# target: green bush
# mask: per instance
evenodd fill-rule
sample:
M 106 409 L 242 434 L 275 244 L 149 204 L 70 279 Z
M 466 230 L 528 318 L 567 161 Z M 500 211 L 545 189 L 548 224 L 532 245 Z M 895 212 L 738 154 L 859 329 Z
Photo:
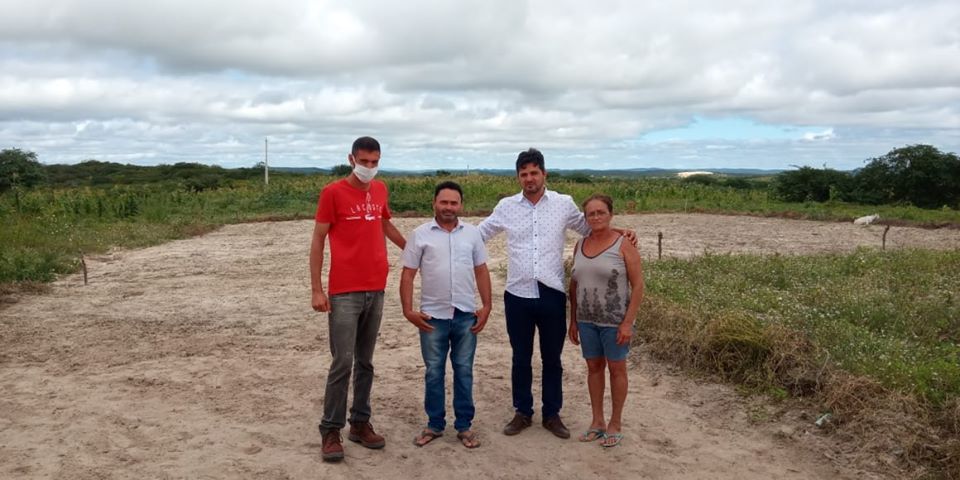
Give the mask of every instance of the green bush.
M 847 173 L 831 169 L 817 169 L 810 167 L 802 167 L 796 170 L 783 172 L 777 175 L 774 181 L 773 188 L 777 197 L 787 202 L 802 202 L 809 201 L 824 202 L 830 200 L 845 200 L 844 195 L 849 191 L 852 180 L 851 176 Z
M 16 188 L 30 188 L 42 182 L 45 178 L 45 173 L 34 152 L 28 152 L 15 148 L 0 150 L 0 193 Z
M 960 208 L 960 157 L 953 153 L 944 153 L 929 145 L 914 145 L 893 150 L 885 155 L 871 160 L 868 164 L 856 174 L 855 184 L 851 196 L 854 201 L 870 204 L 883 204 L 906 203 L 928 209 L 944 207 Z
M 790 202 L 806 202 L 847 201 L 872 205 L 911 205 L 927 209 L 944 208 L 960 209 L 960 157 L 953 153 L 945 153 L 929 145 L 913 145 L 892 150 L 885 155 L 871 160 L 865 167 L 852 174 L 835 170 L 804 167 L 778 174 L 774 180 L 774 193 L 779 199 Z
M 715 175 L 709 174 L 695 174 L 682 179 L 682 182 L 687 183 L 693 183 L 703 185 L 715 185 L 720 183 L 720 181 Z
M 332 167 L 331 171 L 331 175 L 340 177 L 348 175 L 352 172 L 353 168 L 348 164 L 340 164 Z

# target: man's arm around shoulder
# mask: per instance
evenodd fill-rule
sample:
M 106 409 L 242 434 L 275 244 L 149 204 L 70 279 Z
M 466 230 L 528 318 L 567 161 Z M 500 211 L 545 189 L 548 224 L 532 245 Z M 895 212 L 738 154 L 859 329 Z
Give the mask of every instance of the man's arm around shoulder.
M 503 209 L 506 202 L 510 200 L 513 197 L 507 197 L 502 199 L 501 199 L 495 207 L 492 213 L 483 220 L 477 225 L 483 242 L 487 242 L 493 237 L 500 233 L 505 229 Z

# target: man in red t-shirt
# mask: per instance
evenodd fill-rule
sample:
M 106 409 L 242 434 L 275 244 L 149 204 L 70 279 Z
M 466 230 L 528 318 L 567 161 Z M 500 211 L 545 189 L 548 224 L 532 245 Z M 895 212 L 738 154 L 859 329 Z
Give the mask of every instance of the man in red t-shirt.
M 388 266 L 385 236 L 402 250 L 406 241 L 390 220 L 387 188 L 383 182 L 374 180 L 380 159 L 380 144 L 372 137 L 361 137 L 354 142 L 348 159 L 354 170 L 346 178 L 328 184 L 321 192 L 316 215 L 316 222 L 310 252 L 310 263 L 313 310 L 328 313 L 329 338 L 332 357 L 324 395 L 324 415 L 319 427 L 322 437 L 322 456 L 325 461 L 338 461 L 344 458 L 340 431 L 345 425 L 349 382 L 352 372 L 354 376 L 349 439 L 368 448 L 382 448 L 385 444 L 385 438 L 375 433 L 370 423 L 371 409 L 369 400 L 373 377 L 372 359 L 381 319 Z M 330 267 L 327 292 L 323 286 L 321 276 L 326 238 L 330 239 Z

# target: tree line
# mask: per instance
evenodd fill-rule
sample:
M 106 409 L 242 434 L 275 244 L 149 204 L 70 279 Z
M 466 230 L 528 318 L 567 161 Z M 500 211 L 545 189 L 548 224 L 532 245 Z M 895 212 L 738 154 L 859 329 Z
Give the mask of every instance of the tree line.
M 14 148 L 0 151 L 0 193 L 16 188 L 31 188 L 35 186 L 72 187 L 170 183 L 175 184 L 189 191 L 200 191 L 219 188 L 235 180 L 244 180 L 262 178 L 263 174 L 262 166 L 243 168 L 224 168 L 219 166 L 182 162 L 169 165 L 143 166 L 88 160 L 72 165 L 59 164 L 45 165 L 39 162 L 34 152 Z M 274 175 L 285 175 L 278 172 L 270 172 Z
M 895 149 L 880 157 L 869 159 L 866 166 L 850 172 L 826 168 L 803 167 L 779 173 L 769 182 L 739 177 L 695 176 L 684 179 L 684 183 L 699 183 L 742 190 L 769 188 L 772 196 L 788 202 L 820 202 L 837 201 L 873 205 L 889 204 L 911 205 L 925 209 L 946 208 L 960 209 L 960 158 L 954 153 L 942 152 L 933 146 L 918 144 Z M 259 179 L 262 175 L 262 166 L 232 169 L 196 163 L 176 163 L 171 165 L 139 166 L 89 160 L 73 165 L 42 165 L 34 152 L 14 148 L 0 151 L 0 193 L 42 185 L 62 187 L 125 185 L 151 183 L 167 183 L 192 192 L 217 189 L 238 180 Z M 563 178 L 571 181 L 590 183 L 592 179 L 583 174 L 562 175 L 554 171 L 555 179 Z M 349 173 L 350 165 L 339 165 L 333 168 L 333 175 L 341 176 Z M 294 173 L 272 172 L 273 175 L 297 175 Z
M 852 172 L 848 172 L 825 168 L 804 167 L 778 174 L 773 181 L 774 193 L 781 199 L 791 202 L 813 201 L 817 202 L 840 201 L 872 205 L 891 204 L 903 204 L 929 209 L 946 207 L 960 210 L 960 158 L 954 153 L 945 153 L 932 146 L 919 144 L 895 149 L 882 156 L 869 160 L 866 166 Z

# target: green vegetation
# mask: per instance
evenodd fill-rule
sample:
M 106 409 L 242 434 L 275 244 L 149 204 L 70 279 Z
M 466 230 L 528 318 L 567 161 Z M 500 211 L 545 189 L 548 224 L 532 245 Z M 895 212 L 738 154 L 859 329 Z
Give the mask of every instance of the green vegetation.
M 823 202 L 834 200 L 840 200 L 844 192 L 849 192 L 854 182 L 854 178 L 848 173 L 830 169 L 817 169 L 810 167 L 802 167 L 794 171 L 784 172 L 778 175 L 774 185 L 775 193 L 780 199 L 790 202 L 802 202 L 806 201 Z
M 318 190 L 327 179 L 316 178 L 295 188 L 279 179 L 269 189 L 247 182 L 209 190 L 193 190 L 188 184 L 176 190 L 165 185 L 115 186 L 107 188 L 53 188 L 35 189 L 22 194 L 17 202 L 8 195 L 0 196 L 0 221 L 5 226 L 0 232 L 0 282 L 23 281 L 50 281 L 55 274 L 76 270 L 81 253 L 88 254 L 102 252 L 112 247 L 134 247 L 150 245 L 203 232 L 222 224 L 269 218 L 308 218 L 315 207 Z
M 171 165 L 147 166 L 128 165 L 88 160 L 75 165 L 49 165 L 43 167 L 46 175 L 46 185 L 52 187 L 70 187 L 157 184 L 164 185 L 171 189 L 181 188 L 194 191 L 199 191 L 229 186 L 239 180 L 260 180 L 263 175 L 262 165 L 250 168 L 226 169 L 221 167 L 192 163 L 178 163 Z M 282 172 L 272 172 L 272 176 L 291 176 Z
M 912 205 L 924 208 L 947 208 L 960 209 L 960 157 L 952 153 L 944 153 L 929 145 L 914 145 L 896 149 L 883 156 L 873 159 L 863 168 L 851 174 L 830 169 L 819 169 L 804 167 L 777 175 L 774 184 L 774 191 L 780 199 L 791 202 L 839 200 L 872 205 L 897 204 Z
M 960 274 L 960 251 L 907 251 L 885 252 L 862 249 L 854 253 L 808 256 L 707 255 L 689 260 L 669 259 L 650 263 L 647 268 L 647 289 L 658 305 L 641 316 L 639 331 L 660 345 L 684 345 L 684 353 L 694 344 L 702 362 L 723 374 L 747 383 L 769 384 L 802 394 L 817 372 L 795 370 L 801 360 L 814 367 L 828 361 L 847 371 L 874 378 L 887 388 L 914 396 L 936 406 L 960 398 Z M 784 351 L 778 343 L 784 336 L 771 333 L 783 327 L 800 335 L 788 338 L 804 340 L 786 350 L 803 351 L 811 357 L 786 364 L 769 363 Z M 717 361 L 718 356 L 735 354 L 736 362 Z M 673 311 L 671 322 L 663 322 L 663 311 Z M 687 320 L 677 323 L 673 321 L 677 315 Z
M 346 176 L 352 172 L 352 167 L 348 164 L 341 164 L 334 166 L 331 170 L 331 175 L 338 177 Z
M 656 356 L 686 367 L 709 372 L 780 400 L 789 395 L 810 398 L 839 424 L 846 424 L 866 449 L 885 455 L 895 449 L 903 463 L 955 478 L 960 471 L 960 274 L 960 250 L 946 251 L 906 250 L 891 252 L 861 249 L 853 253 L 809 256 L 707 255 L 687 260 L 667 259 L 646 264 L 647 298 L 637 317 L 638 337 Z
M 119 166 L 89 161 L 75 166 L 72 174 L 65 173 L 66 166 L 50 166 L 45 173 L 53 186 L 16 187 L 0 196 L 0 282 L 49 281 L 55 274 L 75 270 L 81 253 L 100 253 L 112 247 L 133 247 L 159 243 L 226 224 L 269 218 L 284 219 L 312 217 L 319 190 L 336 176 L 273 175 L 269 187 L 262 186 L 260 169 L 227 170 L 190 164 L 154 167 Z M 597 191 L 613 196 L 617 212 L 697 212 L 730 213 L 845 221 L 878 211 L 884 220 L 896 219 L 921 224 L 960 224 L 960 212 L 950 209 L 926 210 L 908 206 L 865 206 L 835 201 L 792 203 L 780 200 L 770 193 L 769 179 L 717 178 L 701 179 L 594 177 L 585 179 L 574 175 L 550 179 L 551 188 L 570 194 L 579 202 Z M 428 215 L 437 178 L 425 175 L 413 177 L 384 176 L 391 191 L 391 209 L 398 214 Z M 470 213 L 482 215 L 492 210 L 499 199 L 516 193 L 519 187 L 513 177 L 471 175 L 452 178 L 464 187 L 465 203 Z M 104 185 L 101 176 L 124 178 L 119 184 Z M 231 176 L 217 176 L 226 171 Z
M 214 228 L 219 225 L 268 218 L 311 218 L 321 186 L 340 176 L 308 176 L 293 174 L 274 174 L 269 189 L 260 183 L 261 168 L 232 169 L 185 163 L 147 167 L 90 161 L 74 165 L 40 165 L 34 153 L 12 148 L 0 152 L 0 223 L 0 282 L 50 281 L 56 274 L 75 270 L 80 255 L 101 252 L 113 247 L 133 247 L 153 244 Z M 870 213 L 879 213 L 883 219 L 933 225 L 960 224 L 960 211 L 948 208 L 926 210 L 904 204 L 868 206 L 840 201 L 833 185 L 820 183 L 816 195 L 802 194 L 803 202 L 783 201 L 784 173 L 776 179 L 715 176 L 695 176 L 685 179 L 646 177 L 598 177 L 557 172 L 549 176 L 551 188 L 567 193 L 579 201 L 598 191 L 613 196 L 617 212 L 710 212 L 845 221 Z M 400 214 L 429 214 L 436 176 L 383 176 L 391 191 L 391 209 Z M 498 200 L 519 191 L 515 178 L 507 176 L 468 175 L 452 177 L 463 185 L 469 212 L 482 215 L 492 210 Z M 813 169 L 802 170 L 801 186 L 816 184 L 817 174 Z M 905 154 L 897 149 L 877 164 L 892 165 Z M 905 153 L 929 155 L 938 152 L 914 148 Z M 340 164 L 334 171 L 345 175 L 350 166 Z
M 43 167 L 37 160 L 35 152 L 28 152 L 18 149 L 8 149 L 0 151 L 0 193 L 13 189 L 30 188 L 41 183 L 45 178 Z

